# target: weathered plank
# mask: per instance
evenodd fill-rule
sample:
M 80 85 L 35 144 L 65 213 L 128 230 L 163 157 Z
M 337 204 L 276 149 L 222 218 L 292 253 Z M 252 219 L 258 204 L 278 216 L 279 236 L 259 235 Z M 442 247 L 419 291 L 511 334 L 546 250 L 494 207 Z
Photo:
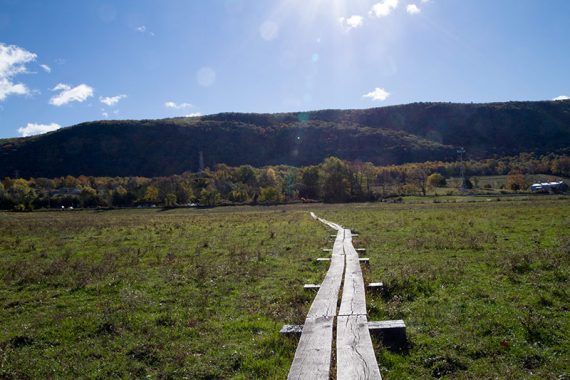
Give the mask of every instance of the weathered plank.
M 340 309 L 338 315 L 346 316 L 349 315 L 366 315 L 366 309 L 365 290 L 361 267 L 358 255 L 354 249 L 350 238 L 351 234 L 350 230 L 345 230 L 344 249 L 346 260 L 346 266 L 345 270 L 343 291 Z
M 318 289 L 322 286 L 318 284 L 304 284 L 304 289 L 307 290 L 313 290 Z
M 338 228 L 331 258 L 331 264 L 310 308 L 303 327 L 301 336 L 289 374 L 288 379 L 329 379 L 330 373 L 333 340 L 333 324 L 336 314 L 340 288 L 345 265 L 343 251 L 344 230 Z
M 396 351 L 406 350 L 408 344 L 405 324 L 403 320 L 387 320 L 389 321 L 368 322 L 368 327 L 370 334 L 381 338 L 383 345 L 391 350 Z
M 368 322 L 368 327 L 370 331 L 380 331 L 390 329 L 404 329 L 406 328 L 405 324 L 403 320 L 387 320 L 385 321 L 372 321 Z
M 337 319 L 337 348 L 336 352 L 337 366 L 337 380 L 371 379 L 381 379 L 380 373 L 373 348 L 372 342 L 368 328 L 368 323 L 365 315 L 354 315 L 350 316 L 339 316 Z
M 299 335 L 301 334 L 303 329 L 303 325 L 284 325 L 280 331 L 281 334 L 286 335 Z
M 288 375 L 288 379 L 321 379 L 328 380 L 330 376 L 333 332 L 333 323 L 334 317 L 323 317 L 321 318 L 307 318 L 303 327 L 303 329 L 291 368 Z
M 352 232 L 339 225 L 317 217 L 312 213 L 312 217 L 336 230 L 335 240 L 330 260 L 331 264 L 310 308 L 304 326 L 285 326 L 282 330 L 285 334 L 302 332 L 288 379 L 327 379 L 331 376 L 330 372 L 333 337 L 332 330 L 335 316 L 337 319 L 336 365 L 337 371 L 337 379 L 382 379 L 376 360 L 369 331 L 366 313 L 365 290 L 360 263 L 368 260 L 360 260 L 357 252 L 352 244 Z M 341 305 L 337 313 L 338 294 L 344 276 L 344 284 Z M 318 261 L 326 261 L 322 258 Z
M 331 263 L 328 271 L 315 297 L 307 315 L 308 318 L 314 318 L 324 316 L 335 316 L 336 314 L 340 288 L 344 269 L 344 256 L 335 254 L 331 255 Z
M 382 379 L 380 374 L 368 328 L 364 282 L 358 254 L 352 244 L 352 235 L 347 228 L 343 245 L 346 261 L 342 299 L 337 319 L 337 379 Z

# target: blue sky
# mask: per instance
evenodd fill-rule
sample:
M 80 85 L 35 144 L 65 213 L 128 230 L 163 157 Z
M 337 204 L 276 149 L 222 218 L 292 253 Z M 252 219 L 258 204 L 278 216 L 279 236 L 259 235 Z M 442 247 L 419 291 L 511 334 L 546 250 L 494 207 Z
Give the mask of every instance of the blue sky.
M 481 102 L 520 100 L 547 100 L 570 95 L 570 1 L 562 0 L 163 0 L 80 1 L 73 0 L 0 0 L 0 138 L 34 134 L 87 121 L 105 119 L 149 119 L 233 111 L 244 112 L 275 112 L 338 108 L 365 108 L 422 101 Z

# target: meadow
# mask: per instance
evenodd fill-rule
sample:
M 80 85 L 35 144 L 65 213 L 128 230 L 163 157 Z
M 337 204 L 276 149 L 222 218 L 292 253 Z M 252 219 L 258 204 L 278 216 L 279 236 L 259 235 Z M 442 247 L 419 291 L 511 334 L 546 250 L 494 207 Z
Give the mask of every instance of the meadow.
M 374 341 L 380 367 L 384 379 L 451 378 L 570 379 L 570 290 L 570 198 L 558 196 L 514 199 L 478 199 L 477 203 L 458 197 L 447 203 L 437 199 L 398 204 L 295 205 L 267 207 L 231 207 L 208 209 L 80 211 L 0 213 L 0 379 L 77 378 L 285 379 L 294 355 L 297 339 L 279 335 L 282 324 L 302 324 L 314 294 L 303 289 L 303 283 L 320 283 L 328 267 L 314 260 L 323 256 L 322 247 L 331 248 L 330 231 L 309 217 L 309 211 L 360 233 L 354 246 L 367 248 L 371 266 L 365 269 L 365 280 L 385 282 L 384 292 L 367 295 L 369 320 L 405 319 L 410 346 L 400 352 L 392 352 Z

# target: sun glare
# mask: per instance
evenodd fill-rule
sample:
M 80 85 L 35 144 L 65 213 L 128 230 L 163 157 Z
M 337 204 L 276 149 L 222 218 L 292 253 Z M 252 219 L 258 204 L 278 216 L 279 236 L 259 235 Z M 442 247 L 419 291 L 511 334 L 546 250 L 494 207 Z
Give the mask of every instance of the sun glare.
M 360 11 L 367 8 L 368 4 L 367 0 L 282 0 L 272 13 L 272 17 L 277 19 L 281 18 L 294 17 L 298 19 L 303 25 L 310 25 L 329 18 L 335 21 L 342 17 L 347 17 L 351 16 L 351 12 Z

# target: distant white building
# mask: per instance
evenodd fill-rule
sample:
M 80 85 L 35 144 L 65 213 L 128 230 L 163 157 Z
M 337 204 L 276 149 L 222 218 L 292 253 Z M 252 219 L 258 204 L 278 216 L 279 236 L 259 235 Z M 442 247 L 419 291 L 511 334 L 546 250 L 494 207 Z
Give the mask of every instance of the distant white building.
M 562 181 L 554 182 L 536 183 L 531 186 L 531 192 L 536 193 L 553 193 L 564 192 L 568 190 L 568 185 Z

